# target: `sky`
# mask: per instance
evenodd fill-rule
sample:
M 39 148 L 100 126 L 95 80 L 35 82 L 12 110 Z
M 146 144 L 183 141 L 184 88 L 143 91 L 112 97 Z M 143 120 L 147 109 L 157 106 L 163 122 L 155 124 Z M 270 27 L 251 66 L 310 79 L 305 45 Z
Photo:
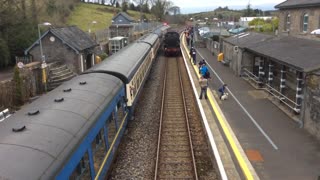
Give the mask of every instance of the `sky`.
M 281 3 L 285 1 L 286 0 L 171 0 L 174 4 L 175 5 L 180 7 L 181 13 L 186 14 L 191 13 L 208 11 L 212 11 L 220 6 L 223 7 L 228 6 L 230 10 L 231 9 L 245 9 L 249 2 L 250 2 L 251 6 L 251 8 L 255 9 L 270 10 L 274 10 L 274 6 Z

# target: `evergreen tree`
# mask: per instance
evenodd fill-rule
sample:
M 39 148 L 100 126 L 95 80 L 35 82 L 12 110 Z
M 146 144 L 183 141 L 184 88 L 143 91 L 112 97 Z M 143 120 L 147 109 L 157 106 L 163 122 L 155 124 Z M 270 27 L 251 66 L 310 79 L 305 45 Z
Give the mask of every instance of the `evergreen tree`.
M 129 9 L 135 11 L 136 9 L 135 5 L 132 3 L 130 3 Z
M 10 54 L 9 49 L 7 43 L 4 39 L 0 38 L 0 67 L 6 67 L 9 63 L 10 58 Z
M 128 8 L 128 3 L 127 2 L 123 2 L 122 5 L 122 10 L 123 12 L 127 12 Z

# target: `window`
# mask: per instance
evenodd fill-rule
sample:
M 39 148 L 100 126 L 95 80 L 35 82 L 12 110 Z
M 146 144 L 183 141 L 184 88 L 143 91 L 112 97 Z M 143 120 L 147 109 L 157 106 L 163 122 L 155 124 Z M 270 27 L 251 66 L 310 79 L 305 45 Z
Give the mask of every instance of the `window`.
M 290 31 L 291 21 L 291 15 L 288 13 L 286 17 L 285 23 L 286 21 L 285 25 L 285 29 L 283 30 L 288 31 Z
M 116 128 L 115 115 L 113 111 L 112 113 L 108 119 L 106 123 L 107 124 L 108 132 L 108 143 L 110 147 L 115 137 L 117 129 L 116 131 Z
M 89 160 L 88 152 L 86 152 L 84 156 L 80 161 L 75 169 L 69 178 L 71 180 L 87 179 L 91 179 L 90 171 Z
M 302 30 L 304 31 L 302 32 L 307 32 L 308 28 L 308 20 L 309 18 L 307 13 L 306 12 L 303 16 L 303 25 L 302 23 L 303 27 Z
M 95 139 L 92 143 L 93 156 L 94 166 L 95 172 L 97 173 L 103 161 L 107 151 L 105 146 L 104 131 L 104 130 L 103 127 L 97 135 Z

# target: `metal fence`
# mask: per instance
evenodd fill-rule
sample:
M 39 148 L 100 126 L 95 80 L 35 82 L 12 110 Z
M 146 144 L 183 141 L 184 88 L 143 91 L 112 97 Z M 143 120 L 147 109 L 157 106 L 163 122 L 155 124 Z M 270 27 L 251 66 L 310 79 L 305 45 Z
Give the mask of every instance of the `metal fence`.
M 142 23 L 134 23 L 130 33 L 129 34 L 131 35 L 139 33 L 143 33 L 152 31 L 156 29 L 160 24 L 161 23 L 155 22 L 146 22 Z M 110 31 L 107 27 L 106 29 L 97 30 L 96 32 L 89 34 L 96 42 L 100 44 L 106 42 L 108 42 L 110 38 Z M 129 37 L 127 38 L 132 38 L 130 37 Z
M 15 58 L 16 62 L 17 65 L 19 62 L 23 62 L 21 63 L 26 64 L 33 62 L 32 56 L 24 56 L 20 57 L 16 56 Z

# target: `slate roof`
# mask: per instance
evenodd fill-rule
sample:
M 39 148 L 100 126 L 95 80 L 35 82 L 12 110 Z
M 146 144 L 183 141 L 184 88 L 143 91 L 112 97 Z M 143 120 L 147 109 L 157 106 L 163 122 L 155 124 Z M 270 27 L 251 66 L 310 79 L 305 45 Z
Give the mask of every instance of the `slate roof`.
M 76 26 L 67 26 L 69 27 L 55 28 L 51 28 L 41 36 L 41 39 L 47 35 L 47 34 L 51 33 L 71 48 L 77 52 L 90 48 L 97 46 L 97 43 L 86 33 L 80 29 Z M 34 43 L 26 50 L 25 49 L 25 54 L 27 54 L 35 45 L 39 44 L 39 39 Z
M 320 0 L 287 0 L 275 6 L 275 8 L 283 9 L 292 8 L 300 8 L 309 7 L 320 6 Z
M 225 39 L 223 40 L 233 45 L 238 46 L 241 48 L 245 48 L 258 43 L 261 42 L 263 42 L 274 37 L 274 36 L 259 33 L 251 32 L 244 32 L 246 33 L 241 33 L 237 35 L 235 35 Z
M 127 13 L 123 12 L 120 12 L 111 19 L 114 20 L 119 16 L 121 15 L 125 17 L 128 21 L 133 22 L 134 21 Z
M 274 60 L 287 65 L 295 67 L 298 70 L 305 72 L 309 72 L 320 69 L 320 63 L 319 59 L 320 55 L 320 42 L 312 40 L 297 38 L 290 36 L 279 38 L 274 38 L 270 40 L 253 45 L 249 45 L 248 49 L 257 53 L 268 56 Z
M 97 44 L 88 34 L 81 30 L 76 26 L 70 26 L 68 27 L 58 28 L 50 29 L 51 32 L 70 46 L 73 47 L 79 51 L 80 51 L 96 46 Z
M 224 41 L 236 46 L 263 56 L 269 57 L 274 61 L 293 67 L 298 70 L 305 72 L 309 72 L 320 69 L 320 63 L 319 59 L 320 55 L 320 41 L 311 40 L 293 37 L 292 36 L 276 37 L 269 35 L 262 34 L 249 32 L 251 33 L 244 33 L 224 39 Z

